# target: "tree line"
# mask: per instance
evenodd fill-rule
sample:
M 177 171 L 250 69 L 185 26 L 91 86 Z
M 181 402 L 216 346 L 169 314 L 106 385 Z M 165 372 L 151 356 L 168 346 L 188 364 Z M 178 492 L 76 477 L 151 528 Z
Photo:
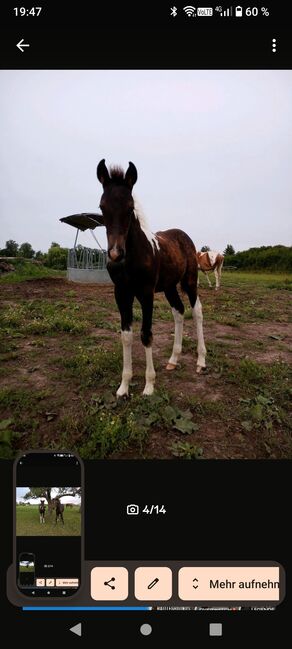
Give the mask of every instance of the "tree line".
M 260 270 L 292 272 L 292 247 L 288 247 L 282 245 L 254 247 L 244 251 L 240 251 L 236 252 L 232 244 L 228 244 L 223 252 L 225 259 L 224 265 L 243 270 Z M 16 242 L 12 240 L 7 240 L 5 247 L 0 252 L 0 257 L 9 257 L 35 260 L 49 267 L 59 270 L 65 270 L 67 266 L 67 259 L 68 249 L 60 246 L 58 242 L 52 242 L 47 252 L 38 251 L 34 251 L 30 243 L 26 242 L 20 245 Z M 210 250 L 208 244 L 201 247 L 202 252 Z
M 269 246 L 253 247 L 248 250 L 235 252 L 232 254 L 226 254 L 224 264 L 226 266 L 231 266 L 241 270 L 261 270 L 287 272 L 292 272 L 292 247 L 278 245 L 276 246 Z
M 284 245 L 268 246 L 254 247 L 244 251 L 235 252 L 234 247 L 230 244 L 228 244 L 223 252 L 225 258 L 224 265 L 226 267 L 230 266 L 236 269 L 247 270 L 259 270 L 292 272 L 292 247 L 282 246 Z M 201 249 L 202 253 L 210 250 L 210 246 L 204 245 Z
M 65 270 L 67 266 L 67 259 L 68 249 L 60 246 L 60 244 L 56 242 L 52 242 L 47 252 L 42 252 L 41 250 L 35 251 L 29 242 L 25 242 L 20 245 L 15 240 L 7 240 L 4 248 L 0 250 L 0 257 L 10 257 L 16 259 L 18 258 L 38 261 L 46 266 L 59 270 Z

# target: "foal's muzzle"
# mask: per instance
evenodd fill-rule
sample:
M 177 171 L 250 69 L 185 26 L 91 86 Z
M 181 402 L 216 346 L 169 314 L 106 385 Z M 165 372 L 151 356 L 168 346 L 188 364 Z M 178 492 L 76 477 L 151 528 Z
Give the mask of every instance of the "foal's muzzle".
M 114 246 L 114 247 L 108 249 L 108 254 L 110 261 L 117 262 L 119 262 L 123 260 L 125 255 L 125 251 L 122 248 Z

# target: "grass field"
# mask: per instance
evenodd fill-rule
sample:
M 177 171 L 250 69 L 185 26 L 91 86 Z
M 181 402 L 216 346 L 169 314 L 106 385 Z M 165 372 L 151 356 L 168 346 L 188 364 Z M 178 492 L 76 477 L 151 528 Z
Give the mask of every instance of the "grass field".
M 28 565 L 22 565 L 20 561 L 19 568 L 19 572 L 22 573 L 26 573 L 33 572 L 35 571 L 35 567 L 34 564 Z
M 56 526 L 55 523 L 55 514 L 54 510 L 50 516 L 46 509 L 45 521 L 44 525 L 40 523 L 38 505 L 17 505 L 16 510 L 16 536 L 80 536 L 81 532 L 81 515 L 79 511 L 79 506 L 75 506 L 72 508 L 65 508 L 63 513 L 64 519 L 64 526 L 59 520 Z
M 3 273 L 0 277 L 0 282 L 4 284 L 18 283 L 24 281 L 35 279 L 41 279 L 50 277 L 54 278 L 59 277 L 66 277 L 66 271 L 58 270 L 53 269 L 45 266 L 43 264 L 35 263 L 30 260 L 20 259 L 14 259 L 12 263 L 15 269 L 13 272 L 7 273 Z
M 173 344 L 174 325 L 168 303 L 162 294 L 155 296 L 153 357 L 157 374 L 155 395 L 145 399 L 141 395 L 144 386 L 145 356 L 140 340 L 141 313 L 139 305 L 135 301 L 134 314 L 133 378 L 129 400 L 116 401 L 115 394 L 120 378 L 122 362 L 119 313 L 115 303 L 112 285 L 85 285 L 68 283 L 64 277 L 40 277 L 17 282 L 11 274 L 0 280 L 1 298 L 0 324 L 2 334 L 0 343 L 0 452 L 2 457 L 13 457 L 17 450 L 30 448 L 71 449 L 79 452 L 82 457 L 102 459 L 147 458 L 223 459 L 242 458 L 288 458 L 292 456 L 291 424 L 291 297 L 292 277 L 287 274 L 222 272 L 222 289 L 217 292 L 208 288 L 206 280 L 201 274 L 200 296 L 203 305 L 205 338 L 207 349 L 207 372 L 199 376 L 195 374 L 195 340 L 190 308 L 186 305 L 183 351 L 179 367 L 171 373 L 164 370 Z

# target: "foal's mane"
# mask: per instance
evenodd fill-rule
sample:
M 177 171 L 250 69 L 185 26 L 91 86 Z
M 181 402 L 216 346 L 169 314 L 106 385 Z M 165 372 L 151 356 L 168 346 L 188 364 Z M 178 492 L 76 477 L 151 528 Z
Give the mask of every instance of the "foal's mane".
M 156 249 L 159 250 L 159 243 L 156 237 L 151 231 L 148 225 L 147 221 L 140 204 L 133 194 L 134 202 L 134 214 L 140 225 L 141 229 L 154 250 Z M 117 185 L 124 185 L 125 174 L 123 169 L 119 166 L 111 166 L 109 170 L 110 178 L 113 183 Z
M 111 180 L 116 184 L 123 184 L 125 175 L 124 172 L 124 170 L 119 166 L 111 166 L 109 170 Z

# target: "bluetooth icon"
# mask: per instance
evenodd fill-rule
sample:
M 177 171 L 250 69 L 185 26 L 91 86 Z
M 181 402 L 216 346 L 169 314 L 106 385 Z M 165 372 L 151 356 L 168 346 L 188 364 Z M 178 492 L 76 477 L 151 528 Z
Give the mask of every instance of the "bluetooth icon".
M 171 15 L 172 17 L 176 17 L 177 13 L 177 7 L 173 6 L 170 10 L 171 11 Z

